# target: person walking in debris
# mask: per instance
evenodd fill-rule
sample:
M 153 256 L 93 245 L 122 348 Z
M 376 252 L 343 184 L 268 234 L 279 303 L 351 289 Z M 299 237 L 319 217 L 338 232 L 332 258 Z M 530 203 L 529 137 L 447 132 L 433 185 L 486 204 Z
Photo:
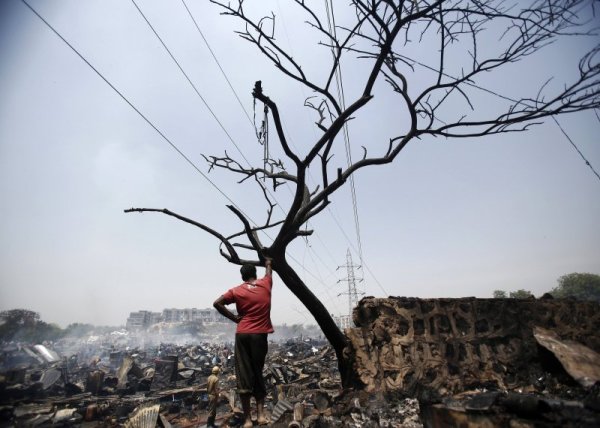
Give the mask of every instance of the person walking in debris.
M 265 261 L 265 276 L 258 280 L 255 266 L 244 264 L 240 270 L 243 283 L 229 290 L 214 302 L 214 307 L 224 316 L 237 324 L 235 340 L 235 368 L 238 392 L 240 396 L 245 419 L 243 428 L 253 427 L 250 405 L 251 396 L 255 397 L 257 413 L 257 421 L 259 425 L 266 425 L 268 421 L 265 415 L 264 406 L 264 399 L 266 395 L 266 390 L 262 373 L 268 348 L 267 334 L 274 332 L 270 317 L 272 281 L 272 261 L 268 257 Z M 225 305 L 236 304 L 237 315 L 231 312 Z
M 218 366 L 212 367 L 212 374 L 208 377 L 207 384 L 207 392 L 209 400 L 208 405 L 208 412 L 207 427 L 216 427 L 215 423 L 217 407 L 218 403 L 219 395 L 219 384 L 218 386 L 219 379 L 218 377 L 220 370 Z

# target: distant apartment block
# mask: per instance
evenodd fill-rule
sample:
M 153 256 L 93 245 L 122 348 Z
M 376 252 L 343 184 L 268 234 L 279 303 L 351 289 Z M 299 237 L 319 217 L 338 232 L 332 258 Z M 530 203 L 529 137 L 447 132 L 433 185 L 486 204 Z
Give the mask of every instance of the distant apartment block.
M 141 310 L 143 311 L 132 312 L 129 316 L 126 323 L 126 328 L 129 330 L 135 330 L 144 329 L 153 324 L 161 321 L 162 314 L 158 312 L 153 312 L 147 311 Z
M 225 322 L 228 320 L 220 314 L 214 309 L 210 308 L 204 309 L 189 308 L 183 309 L 169 308 L 159 312 L 152 312 L 144 310 L 130 313 L 126 323 L 127 330 L 136 330 L 145 329 L 152 325 L 160 322 L 173 323 L 189 322 L 216 323 Z
M 352 317 L 348 315 L 341 315 L 343 316 L 334 317 L 334 321 L 339 328 L 343 330 L 344 329 L 353 327 L 352 322 Z

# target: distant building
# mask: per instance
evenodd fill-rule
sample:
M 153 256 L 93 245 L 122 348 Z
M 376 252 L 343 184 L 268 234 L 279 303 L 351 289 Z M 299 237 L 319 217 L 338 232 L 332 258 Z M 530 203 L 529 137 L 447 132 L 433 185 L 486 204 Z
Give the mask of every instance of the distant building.
M 163 318 L 162 313 L 156 312 L 149 312 L 148 321 L 149 325 L 152 325 L 163 321 Z
M 184 313 L 183 315 L 183 311 L 184 310 L 172 308 L 174 309 L 164 309 L 162 313 L 163 317 L 163 321 L 169 323 L 176 322 L 180 322 L 184 321 L 183 319 Z
M 200 309 L 192 308 L 179 309 L 175 308 L 167 308 L 161 312 L 152 312 L 144 310 L 130 313 L 126 323 L 127 330 L 136 330 L 145 329 L 152 325 L 160 322 L 171 323 L 194 322 L 199 322 L 204 324 L 217 323 L 223 323 L 229 321 L 213 308 Z
M 136 330 L 145 329 L 151 325 L 161 321 L 162 317 L 161 313 L 142 310 L 143 311 L 131 312 L 126 322 L 126 326 L 127 330 Z
M 333 317 L 334 321 L 338 327 L 342 330 L 347 328 L 351 328 L 353 327 L 352 322 L 352 317 L 348 315 L 341 315 L 343 316 Z
M 198 321 L 204 323 L 225 322 L 228 320 L 220 314 L 214 308 L 200 309 L 193 308 L 179 309 L 172 308 L 172 309 L 163 309 L 163 318 L 164 322 L 194 322 Z

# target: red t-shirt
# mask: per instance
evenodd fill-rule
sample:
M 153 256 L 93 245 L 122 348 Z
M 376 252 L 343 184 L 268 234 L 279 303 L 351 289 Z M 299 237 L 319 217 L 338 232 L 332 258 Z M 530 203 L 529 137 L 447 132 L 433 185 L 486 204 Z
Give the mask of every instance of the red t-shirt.
M 272 326 L 270 318 L 271 300 L 272 276 L 266 276 L 261 279 L 258 279 L 251 282 L 246 282 L 229 290 L 223 295 L 224 303 L 229 304 L 235 303 L 237 312 L 242 318 L 237 326 L 236 333 L 272 333 L 274 330 Z

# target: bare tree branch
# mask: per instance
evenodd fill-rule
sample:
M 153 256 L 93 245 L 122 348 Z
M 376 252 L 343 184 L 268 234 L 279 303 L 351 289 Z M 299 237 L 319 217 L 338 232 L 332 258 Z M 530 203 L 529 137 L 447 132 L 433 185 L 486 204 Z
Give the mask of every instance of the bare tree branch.
M 222 253 L 227 260 L 236 264 L 241 264 L 242 262 L 229 240 L 217 231 L 205 225 L 178 214 L 167 209 L 141 208 L 133 208 L 124 210 L 125 213 L 138 212 L 140 213 L 145 212 L 159 212 L 176 218 L 187 223 L 195 226 L 201 229 L 215 237 L 226 247 L 228 254 L 226 255 Z
M 278 143 L 291 170 L 287 171 L 281 159 L 267 159 L 262 167 L 244 166 L 228 156 L 205 156 L 209 169 L 220 168 L 238 175 L 240 184 L 253 177 L 264 198 L 267 209 L 265 225 L 253 227 L 239 208 L 227 206 L 243 224 L 243 231 L 226 237 L 206 226 L 166 210 L 135 208 L 125 211 L 156 211 L 170 215 L 200 228 L 220 240 L 220 254 L 233 263 L 242 263 L 235 248 L 256 252 L 257 259 L 248 262 L 259 266 L 267 255 L 275 257 L 274 267 L 289 288 L 309 309 L 336 350 L 341 369 L 351 367 L 344 350 L 345 338 L 326 309 L 286 261 L 286 248 L 294 239 L 313 233 L 305 228 L 308 221 L 323 211 L 331 202 L 331 196 L 362 168 L 392 163 L 410 141 L 431 137 L 462 138 L 524 131 L 549 117 L 592 109 L 597 113 L 600 109 L 600 45 L 596 44 L 578 63 L 578 76 L 560 88 L 552 80 L 540 77 L 540 87 L 515 99 L 480 83 L 484 75 L 498 75 L 500 71 L 546 48 L 559 38 L 569 36 L 597 36 L 597 31 L 586 17 L 595 0 L 526 0 L 509 4 L 502 0 L 350 0 L 354 20 L 341 25 L 325 24 L 322 16 L 305 0 L 292 1 L 307 25 L 319 38 L 318 47 L 332 50 L 332 61 L 317 68 L 317 77 L 307 74 L 301 60 L 285 50 L 276 37 L 275 14 L 263 11 L 256 18 L 244 9 L 244 0 L 226 2 L 211 0 L 227 15 L 237 19 L 243 27 L 237 34 L 250 43 L 285 76 L 315 92 L 303 104 L 317 113 L 317 136 L 302 147 L 308 147 L 306 154 L 291 149 L 283 126 L 284 120 L 276 102 L 264 93 L 261 82 L 256 82 L 252 97 L 265 105 L 265 121 L 272 120 L 275 125 Z M 363 149 L 362 158 L 340 166 L 335 155 L 345 150 L 339 131 L 373 99 L 385 90 L 394 92 L 399 122 L 392 133 L 379 140 L 354 141 L 354 145 Z M 340 64 L 364 66 L 352 76 L 358 79 L 346 105 L 333 94 L 330 87 Z M 293 188 L 293 198 L 280 221 L 273 221 L 275 201 L 266 184 L 271 182 L 274 193 L 283 182 Z M 434 41 L 435 47 L 422 55 L 436 54 L 435 66 L 424 64 L 418 54 Z M 319 169 L 319 185 L 310 190 L 306 180 L 310 168 Z M 268 230 L 276 234 L 268 248 L 259 241 L 258 232 Z M 408 57 L 406 47 L 419 43 L 415 59 Z

